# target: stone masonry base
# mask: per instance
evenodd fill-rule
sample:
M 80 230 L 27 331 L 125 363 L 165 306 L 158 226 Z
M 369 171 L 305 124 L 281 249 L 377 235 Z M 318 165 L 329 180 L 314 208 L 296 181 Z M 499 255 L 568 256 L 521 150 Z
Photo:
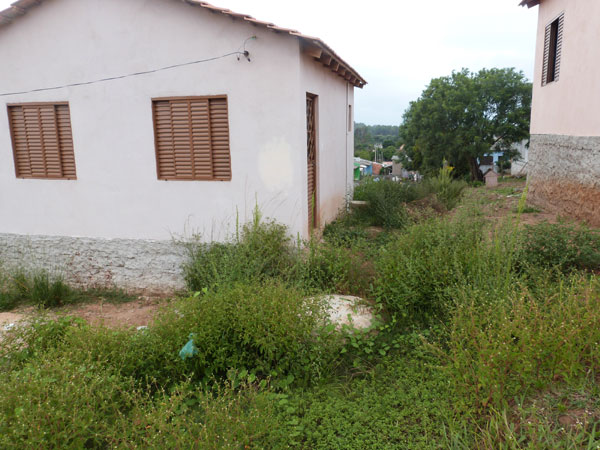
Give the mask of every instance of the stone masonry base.
M 152 294 L 168 294 L 184 287 L 181 265 L 185 259 L 185 248 L 171 241 L 120 239 L 79 238 L 52 236 L 29 236 L 13 234 L 0 234 L 0 264 L 6 268 L 21 268 L 27 270 L 41 269 L 60 275 L 70 284 L 83 287 L 118 287 L 128 291 Z
M 528 180 L 530 185 L 529 200 L 534 204 L 563 216 L 582 220 L 593 226 L 600 226 L 600 137 L 582 137 L 555 135 L 532 135 L 529 152 L 529 169 Z

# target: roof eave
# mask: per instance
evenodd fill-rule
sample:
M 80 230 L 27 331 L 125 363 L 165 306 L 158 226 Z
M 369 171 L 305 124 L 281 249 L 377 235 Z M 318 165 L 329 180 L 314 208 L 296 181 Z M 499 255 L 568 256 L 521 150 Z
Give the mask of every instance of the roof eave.
M 539 5 L 541 0 L 522 0 L 520 4 L 520 6 L 526 6 L 529 8 Z
M 241 20 L 256 26 L 265 28 L 276 33 L 280 33 L 287 34 L 300 40 L 302 44 L 301 49 L 334 73 L 353 85 L 360 88 L 364 87 L 367 83 L 353 68 L 334 52 L 325 42 L 318 38 L 305 35 L 295 30 L 279 27 L 272 23 L 258 20 L 249 15 L 237 13 L 225 8 L 215 6 L 203 1 L 197 0 L 182 0 L 183 2 L 193 6 L 200 7 L 215 13 L 222 14 L 236 20 Z M 8 8 L 0 12 L 0 28 L 10 23 L 16 18 L 23 15 L 31 8 L 43 2 L 45 0 L 17 0 Z

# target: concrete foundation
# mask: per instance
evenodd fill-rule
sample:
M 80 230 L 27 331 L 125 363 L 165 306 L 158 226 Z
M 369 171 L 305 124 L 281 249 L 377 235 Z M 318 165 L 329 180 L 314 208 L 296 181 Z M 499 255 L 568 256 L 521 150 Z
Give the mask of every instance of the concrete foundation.
M 593 226 L 600 226 L 600 137 L 585 137 L 554 135 L 532 135 L 529 150 L 529 167 L 528 180 L 530 184 L 529 198 L 532 203 L 558 214 L 582 220 Z
M 85 287 L 116 287 L 135 292 L 158 294 L 171 294 L 175 290 L 184 288 L 182 265 L 185 260 L 185 248 L 173 241 L 122 239 L 80 238 L 56 236 L 29 236 L 13 234 L 0 234 L 0 264 L 8 268 L 23 268 L 27 270 L 43 269 L 53 273 L 58 273 L 71 285 Z

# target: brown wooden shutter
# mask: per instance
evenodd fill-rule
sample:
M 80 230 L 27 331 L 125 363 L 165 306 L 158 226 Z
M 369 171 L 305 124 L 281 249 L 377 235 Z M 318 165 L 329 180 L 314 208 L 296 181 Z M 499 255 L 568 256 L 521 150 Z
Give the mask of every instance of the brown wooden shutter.
M 69 179 L 76 179 L 76 171 L 69 108 L 68 104 L 31 104 L 9 105 L 8 110 L 14 155 L 16 176 L 20 178 Z
M 227 97 L 196 97 L 153 100 L 153 108 L 158 178 L 170 180 L 231 180 L 231 174 Z

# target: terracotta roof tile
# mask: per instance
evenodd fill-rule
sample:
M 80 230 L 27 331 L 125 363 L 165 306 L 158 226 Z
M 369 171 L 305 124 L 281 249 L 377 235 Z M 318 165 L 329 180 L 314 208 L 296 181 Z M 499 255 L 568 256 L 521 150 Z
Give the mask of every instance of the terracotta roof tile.
M 362 88 L 367 83 L 353 68 L 340 57 L 324 42 L 320 38 L 305 35 L 296 30 L 280 27 L 272 23 L 258 20 L 249 15 L 234 12 L 226 8 L 219 7 L 203 1 L 195 0 L 181 0 L 190 5 L 203 8 L 215 13 L 226 15 L 232 18 L 246 21 L 254 25 L 263 27 L 277 33 L 287 34 L 298 39 L 302 42 L 304 48 L 310 49 L 310 53 L 318 61 L 327 67 L 330 67 L 336 74 L 345 79 L 350 81 L 354 86 Z M 24 14 L 33 7 L 41 3 L 46 0 L 17 0 L 8 8 L 0 12 L 0 28 L 10 23 L 16 18 Z M 534 6 L 530 3 L 539 3 L 539 0 L 523 0 L 522 5 Z

